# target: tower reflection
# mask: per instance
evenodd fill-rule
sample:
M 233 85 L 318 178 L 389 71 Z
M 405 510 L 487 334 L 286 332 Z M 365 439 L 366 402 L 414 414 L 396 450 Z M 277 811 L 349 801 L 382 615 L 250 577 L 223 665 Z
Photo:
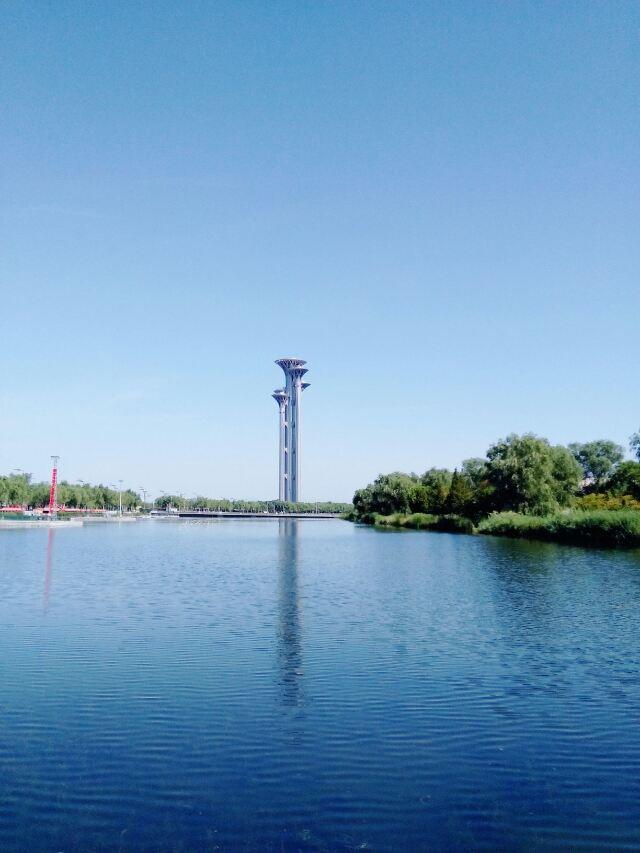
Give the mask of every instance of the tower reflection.
M 289 706 L 299 706 L 302 702 L 302 659 L 300 629 L 298 580 L 298 521 L 290 519 L 279 519 L 279 591 L 278 654 L 283 703 Z
M 49 605 L 52 577 L 52 563 L 55 535 L 55 531 L 53 528 L 49 528 L 48 533 L 45 566 L 44 591 L 43 594 L 43 611 L 46 612 Z

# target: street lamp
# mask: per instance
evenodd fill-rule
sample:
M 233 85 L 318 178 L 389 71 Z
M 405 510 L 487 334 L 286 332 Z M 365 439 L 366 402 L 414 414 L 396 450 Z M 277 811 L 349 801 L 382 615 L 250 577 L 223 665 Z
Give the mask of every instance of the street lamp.
M 77 508 L 86 510 L 89 508 L 83 502 L 82 490 L 87 483 L 82 479 L 77 479 L 76 482 L 80 487 L 81 492 L 79 498 L 77 499 L 76 506 Z
M 143 511 L 146 507 L 146 498 L 147 490 L 142 487 L 139 487 L 140 490 L 142 494 L 143 500 Z
M 123 511 L 122 513 L 122 487 L 123 481 L 121 478 L 119 481 L 118 479 L 119 489 L 119 514 L 122 518 Z

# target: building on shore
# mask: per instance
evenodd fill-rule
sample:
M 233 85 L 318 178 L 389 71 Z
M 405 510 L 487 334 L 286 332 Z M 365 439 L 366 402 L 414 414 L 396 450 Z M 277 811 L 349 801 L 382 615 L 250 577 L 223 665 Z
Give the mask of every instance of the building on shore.
M 281 358 L 276 361 L 285 374 L 285 388 L 275 390 L 272 395 L 278 405 L 279 413 L 279 485 L 278 492 L 280 501 L 295 502 L 300 501 L 300 446 L 301 400 L 303 390 L 309 386 L 309 382 L 302 382 L 303 378 L 308 371 L 304 366 L 306 361 L 295 358 Z

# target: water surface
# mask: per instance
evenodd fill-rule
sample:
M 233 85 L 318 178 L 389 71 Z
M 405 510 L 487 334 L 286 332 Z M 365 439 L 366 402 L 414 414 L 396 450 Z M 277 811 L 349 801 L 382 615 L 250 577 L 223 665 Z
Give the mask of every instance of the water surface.
M 546 544 L 422 532 L 378 531 L 337 521 L 142 522 L 50 531 L 3 531 L 0 536 L 0 842 L 1 851 L 173 850 L 297 850 L 628 849 L 640 847 L 640 554 L 589 551 Z

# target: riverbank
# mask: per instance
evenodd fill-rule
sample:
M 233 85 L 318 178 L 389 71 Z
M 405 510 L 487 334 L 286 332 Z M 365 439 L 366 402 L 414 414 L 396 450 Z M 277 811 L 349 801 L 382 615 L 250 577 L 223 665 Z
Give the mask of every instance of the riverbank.
M 81 527 L 87 524 L 116 524 L 135 522 L 143 516 L 108 516 L 70 515 L 65 517 L 53 518 L 41 515 L 37 516 L 29 516 L 0 518 L 0 530 L 33 529 L 44 528 L 57 529 L 69 527 Z
M 590 547 L 619 548 L 640 548 L 640 512 L 636 510 L 597 510 L 591 511 L 568 510 L 545 516 L 530 516 L 511 512 L 495 513 L 484 519 L 475 526 L 468 518 L 452 515 L 438 516 L 420 513 L 408 514 L 376 515 L 352 519 L 377 526 L 432 531 L 502 536 L 513 538 L 531 539 Z
M 6 519 L 0 519 L 0 530 L 33 529 L 56 529 L 74 527 L 83 527 L 82 520 L 71 519 L 65 520 L 56 520 L 50 519 L 36 520 L 24 519 L 26 520 Z

